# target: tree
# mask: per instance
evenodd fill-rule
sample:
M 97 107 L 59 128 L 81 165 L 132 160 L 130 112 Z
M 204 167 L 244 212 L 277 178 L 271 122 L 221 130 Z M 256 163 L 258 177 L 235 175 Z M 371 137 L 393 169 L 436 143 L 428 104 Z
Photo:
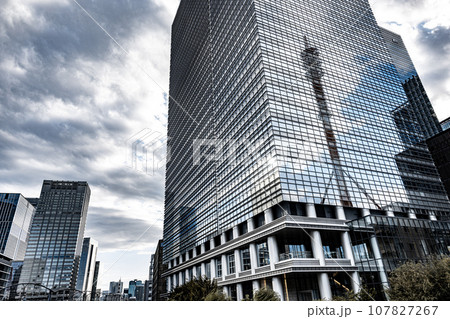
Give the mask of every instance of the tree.
M 390 273 L 390 289 L 386 291 L 391 301 L 450 301 L 450 257 L 439 258 L 433 257 L 428 262 L 422 263 L 407 262 Z
M 280 301 L 280 297 L 279 296 L 276 292 L 269 288 L 264 287 L 260 289 L 255 291 L 253 295 L 253 300 L 256 301 Z
M 169 296 L 169 300 L 174 301 L 218 301 L 227 300 L 226 296 L 223 293 L 221 288 L 217 284 L 216 280 L 211 280 L 206 277 L 201 277 L 199 278 L 194 278 L 188 282 L 184 284 L 173 289 Z
M 347 291 L 343 296 L 333 296 L 332 299 L 334 301 L 373 301 L 376 294 L 376 292 L 374 289 L 370 289 L 363 285 L 358 293 L 356 293 L 352 290 Z

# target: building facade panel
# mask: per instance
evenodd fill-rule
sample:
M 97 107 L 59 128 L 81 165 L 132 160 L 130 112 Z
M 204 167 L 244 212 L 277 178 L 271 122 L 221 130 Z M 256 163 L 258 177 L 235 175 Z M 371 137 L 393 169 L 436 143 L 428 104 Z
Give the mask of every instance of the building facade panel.
M 172 27 L 172 41 L 168 145 L 176 154 L 167 162 L 163 262 L 168 268 L 162 273 L 168 284 L 168 291 L 207 270 L 233 299 L 242 300 L 244 293 L 265 286 L 275 289 L 283 300 L 327 299 L 345 292 L 348 286 L 358 291 L 361 283 L 346 221 L 373 215 L 394 216 L 407 219 L 444 218 L 450 214 L 450 204 L 424 141 L 427 134 L 434 132 L 433 111 L 404 46 L 397 45 L 399 37 L 379 28 L 367 0 L 348 1 L 319 1 L 219 0 L 202 1 L 182 0 Z M 386 273 L 392 269 L 376 263 L 377 284 L 387 285 Z
M 24 285 L 27 298 L 40 298 L 47 297 L 50 290 L 55 294 L 51 297 L 66 299 L 74 295 L 82 247 L 90 194 L 90 188 L 86 182 L 51 181 L 44 181 L 42 186 L 41 195 L 31 227 L 29 241 L 24 260 L 24 263 L 19 283 Z

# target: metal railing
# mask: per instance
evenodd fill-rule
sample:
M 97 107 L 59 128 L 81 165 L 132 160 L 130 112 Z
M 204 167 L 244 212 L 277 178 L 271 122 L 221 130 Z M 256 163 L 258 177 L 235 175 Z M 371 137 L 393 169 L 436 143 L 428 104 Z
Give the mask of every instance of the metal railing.
M 284 253 L 280 254 L 280 261 L 292 259 L 298 259 L 309 258 L 313 258 L 312 253 L 313 252 L 307 251 L 298 251 L 300 252 L 296 252 Z

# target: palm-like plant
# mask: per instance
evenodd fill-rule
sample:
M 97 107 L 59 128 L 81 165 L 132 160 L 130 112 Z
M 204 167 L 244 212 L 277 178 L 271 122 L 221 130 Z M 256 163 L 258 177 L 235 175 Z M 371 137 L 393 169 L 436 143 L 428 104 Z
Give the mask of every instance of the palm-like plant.
M 220 287 L 218 287 L 216 280 L 211 280 L 204 276 L 199 278 L 194 278 L 188 282 L 184 284 L 173 289 L 170 295 L 169 300 L 174 301 L 216 301 L 227 300 Z
M 255 291 L 254 293 L 253 300 L 256 301 L 280 301 L 280 297 L 279 296 L 276 292 L 271 289 L 267 287 L 264 287 L 260 289 Z

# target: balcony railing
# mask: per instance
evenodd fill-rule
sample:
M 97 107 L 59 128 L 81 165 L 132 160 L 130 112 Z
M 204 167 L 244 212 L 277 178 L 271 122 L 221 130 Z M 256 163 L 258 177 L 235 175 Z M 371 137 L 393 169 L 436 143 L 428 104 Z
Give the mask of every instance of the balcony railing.
M 296 252 L 284 253 L 280 254 L 280 261 L 282 261 L 292 259 L 298 259 L 309 258 L 313 258 L 312 255 L 313 254 L 309 251 L 299 251 L 301 252 Z
M 324 255 L 325 259 L 339 259 L 346 258 L 338 251 L 324 251 Z

